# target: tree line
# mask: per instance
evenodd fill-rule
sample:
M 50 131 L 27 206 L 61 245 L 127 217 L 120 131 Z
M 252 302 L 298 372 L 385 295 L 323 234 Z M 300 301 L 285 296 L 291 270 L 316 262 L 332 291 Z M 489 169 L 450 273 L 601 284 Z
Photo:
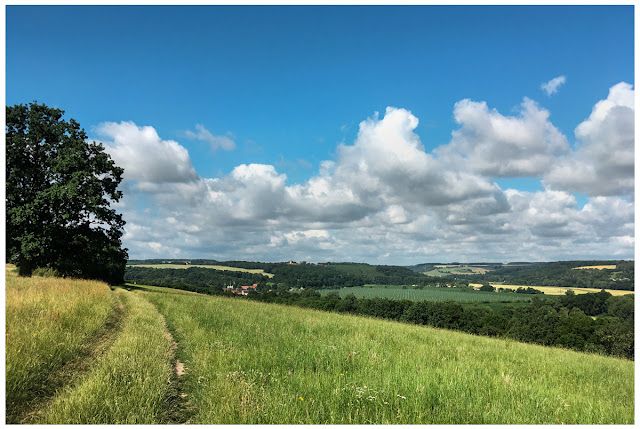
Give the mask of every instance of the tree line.
M 261 274 L 237 271 L 221 271 L 208 268 L 192 267 L 185 269 L 180 269 L 164 268 L 160 269 L 144 267 L 128 266 L 125 271 L 124 278 L 126 282 L 134 282 L 138 284 L 168 287 L 182 289 L 204 293 L 221 292 L 222 288 L 230 286 L 235 287 L 239 286 L 257 284 L 260 289 L 267 287 L 266 277 Z
M 267 273 L 274 274 L 273 278 L 267 280 L 260 274 L 245 277 L 253 279 L 253 283 L 268 282 L 274 285 L 272 289 L 281 288 L 285 290 L 291 288 L 302 288 L 331 289 L 362 286 L 366 284 L 376 284 L 430 286 L 444 285 L 449 283 L 464 286 L 468 285 L 468 281 L 462 280 L 455 280 L 426 276 L 402 267 L 388 266 L 378 266 L 363 272 L 352 272 L 324 265 L 308 264 L 291 265 L 287 263 L 270 263 L 235 261 L 216 262 L 231 267 L 247 269 L 261 269 Z M 175 264 L 185 264 L 185 260 L 148 260 L 137 261 L 126 268 L 125 281 L 158 281 L 157 285 L 182 284 L 194 284 L 197 272 L 198 286 L 219 288 L 223 287 L 225 281 L 220 276 L 229 276 L 232 271 L 192 267 L 185 269 L 177 269 L 165 268 L 160 269 L 136 267 L 139 263 L 164 263 L 168 265 Z M 191 265 L 197 262 L 212 262 L 209 260 L 190 260 Z

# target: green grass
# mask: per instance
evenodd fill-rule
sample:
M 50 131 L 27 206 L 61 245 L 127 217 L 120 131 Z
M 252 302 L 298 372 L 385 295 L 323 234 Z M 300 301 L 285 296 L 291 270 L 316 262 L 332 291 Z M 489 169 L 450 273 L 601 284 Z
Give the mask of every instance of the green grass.
M 429 300 L 434 301 L 441 301 L 452 300 L 462 302 L 490 302 L 511 301 L 515 302 L 532 300 L 530 295 L 511 293 L 502 293 L 478 291 L 466 291 L 456 288 L 449 288 L 427 287 L 420 289 L 409 287 L 403 290 L 402 286 L 388 285 L 374 285 L 372 286 L 342 288 L 338 290 L 342 297 L 352 293 L 358 298 L 372 298 L 376 297 L 392 299 L 405 299 L 413 301 Z M 333 291 L 324 289 L 318 291 L 322 294 L 326 294 Z
M 139 285 L 131 283 L 125 283 L 125 286 L 119 286 L 129 291 L 134 290 L 140 290 L 156 292 L 161 293 L 172 293 L 192 295 L 199 295 L 197 292 L 163 287 L 147 285 Z
M 155 424 L 167 422 L 170 417 L 171 407 L 170 400 L 172 391 L 173 357 L 172 343 L 164 327 L 162 318 L 153 305 L 144 299 L 140 293 L 132 293 L 118 288 L 114 293 L 119 294 L 124 303 L 126 316 L 123 322 L 123 329 L 111 348 L 79 382 L 60 392 L 52 402 L 40 412 L 32 422 L 50 424 Z
M 182 422 L 204 424 L 261 424 L 350 423 L 529 424 L 566 423 L 589 424 L 632 424 L 634 416 L 634 363 L 630 361 L 405 324 L 236 299 L 177 292 L 171 289 L 129 286 L 112 291 L 103 283 L 41 278 L 21 279 L 8 272 L 6 294 L 7 338 L 7 416 L 9 422 L 109 424 L 157 424 Z M 86 348 L 93 345 L 118 307 L 122 315 L 103 352 L 87 355 Z M 69 379 L 59 375 L 80 366 L 68 365 L 80 359 L 89 365 Z M 185 374 L 178 379 L 173 364 L 176 358 L 185 365 Z M 177 350 L 166 327 L 165 320 L 177 343 Z
M 136 264 L 127 266 L 131 267 L 152 268 L 161 269 L 186 269 L 194 267 L 212 269 L 226 271 L 233 271 L 246 272 L 256 274 L 261 274 L 270 278 L 274 277 L 274 274 L 264 272 L 264 270 L 260 269 L 249 269 L 226 266 L 218 265 L 189 265 L 167 264 Z
M 182 382 L 196 413 L 188 423 L 215 424 L 387 423 L 494 424 L 532 424 L 575 423 L 581 424 L 634 423 L 634 364 L 630 361 L 393 322 L 226 298 L 145 292 L 145 296 L 160 309 L 179 344 L 178 355 L 187 370 Z
M 114 301 L 109 286 L 100 282 L 37 277 L 29 278 L 18 277 L 11 266 L 6 266 L 5 310 L 6 314 L 6 397 L 7 423 L 18 423 L 34 402 L 53 394 L 55 390 L 68 376 L 62 369 L 68 364 L 88 352 L 87 347 L 99 333 L 114 309 Z

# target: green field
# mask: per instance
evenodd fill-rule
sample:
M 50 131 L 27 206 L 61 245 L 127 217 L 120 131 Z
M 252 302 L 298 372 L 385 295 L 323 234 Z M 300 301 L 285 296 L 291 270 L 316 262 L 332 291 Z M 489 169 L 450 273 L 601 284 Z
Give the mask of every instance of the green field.
M 371 286 L 342 288 L 338 290 L 342 298 L 349 294 L 353 294 L 358 298 L 372 298 L 376 297 L 400 300 L 405 299 L 413 301 L 431 300 L 432 301 L 441 301 L 452 300 L 462 302 L 489 302 L 512 301 L 530 301 L 532 295 L 511 293 L 501 293 L 478 291 L 466 291 L 456 288 L 423 287 L 423 290 L 407 286 L 405 290 L 401 286 L 393 285 L 375 285 Z M 325 289 L 318 291 L 322 294 L 326 294 L 334 291 Z
M 226 266 L 218 265 L 189 265 L 167 264 L 135 264 L 126 266 L 133 267 L 150 268 L 165 269 L 186 269 L 194 267 L 212 269 L 224 271 L 233 271 L 246 272 L 256 274 L 261 274 L 270 278 L 271 278 L 275 275 L 270 273 L 266 273 L 261 269 L 249 269 Z
M 557 424 L 632 424 L 634 420 L 634 365 L 631 361 L 387 321 L 255 302 L 248 300 L 183 293 L 168 289 L 131 286 L 131 292 L 117 287 L 113 292 L 102 283 L 40 278 L 23 279 L 8 271 L 6 285 L 7 417 L 9 422 L 37 423 L 254 424 L 431 424 Z

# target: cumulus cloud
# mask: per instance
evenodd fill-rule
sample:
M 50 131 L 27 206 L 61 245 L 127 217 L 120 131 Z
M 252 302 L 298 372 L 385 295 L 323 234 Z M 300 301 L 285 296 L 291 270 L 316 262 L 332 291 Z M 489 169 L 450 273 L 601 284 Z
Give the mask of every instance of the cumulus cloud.
M 543 183 L 550 188 L 582 193 L 594 196 L 631 195 L 634 188 L 634 93 L 632 85 L 622 82 L 610 88 L 608 97 L 595 105 L 589 117 L 575 128 L 575 134 L 580 143 L 577 149 L 555 163 L 544 177 Z
M 216 151 L 216 150 L 220 149 L 228 151 L 235 149 L 235 142 L 228 136 L 214 135 L 201 124 L 195 124 L 196 132 L 191 131 L 189 130 L 185 133 L 188 138 L 193 139 L 199 140 L 208 143 L 212 150 Z
M 490 109 L 485 102 L 477 102 L 465 99 L 456 103 L 454 109 L 454 118 L 461 128 L 452 132 L 452 139 L 450 143 L 437 149 L 437 153 L 442 160 L 450 164 L 457 170 L 467 169 L 482 175 L 492 177 L 517 177 L 521 176 L 538 177 L 548 169 L 557 155 L 567 152 L 569 148 L 566 138 L 549 120 L 550 112 L 541 108 L 532 100 L 525 98 L 521 104 L 519 116 L 504 116 L 495 109 Z
M 153 186 L 168 183 L 187 183 L 199 180 L 199 176 L 193 167 L 187 150 L 177 142 L 170 140 L 162 140 L 153 127 L 147 126 L 138 127 L 134 122 L 103 122 L 96 127 L 96 131 L 105 147 L 105 151 L 111 155 L 117 165 L 125 169 L 124 178 L 139 182 L 143 185 Z
M 439 206 L 457 201 L 482 197 L 495 191 L 494 183 L 467 172 L 450 170 L 430 154 L 426 153 L 418 135 L 414 131 L 418 124 L 418 119 L 407 110 L 388 107 L 384 119 L 379 119 L 377 115 L 360 123 L 358 135 L 354 145 L 340 145 L 338 149 L 338 158 L 332 174 L 333 181 L 352 190 L 363 200 L 381 202 L 385 205 L 398 202 L 419 204 L 426 207 Z
M 566 77 L 563 75 L 556 77 L 545 83 L 541 84 L 541 88 L 545 91 L 548 96 L 552 95 L 558 92 L 559 87 L 566 82 Z
M 253 163 L 237 165 L 229 174 L 212 178 L 201 177 L 193 170 L 187 149 L 176 142 L 161 139 L 152 127 L 140 127 L 132 123 L 104 123 L 98 128 L 109 152 L 125 170 L 125 198 L 120 206 L 126 220 L 124 241 L 132 257 L 204 257 L 218 259 L 290 260 L 349 260 L 388 263 L 416 263 L 431 260 L 536 260 L 567 259 L 568 248 L 572 257 L 633 256 L 633 203 L 617 195 L 594 196 L 581 209 L 565 182 L 553 181 L 559 153 L 563 163 L 576 159 L 593 164 L 598 156 L 603 164 L 605 160 L 595 145 L 605 137 L 617 136 L 609 145 L 611 163 L 628 154 L 627 109 L 633 111 L 631 87 L 625 85 L 612 88 L 609 98 L 597 104 L 591 116 L 575 129 L 582 146 L 570 153 L 566 139 L 549 121 L 549 112 L 525 98 L 518 116 L 504 116 L 484 103 L 463 100 L 454 107 L 454 116 L 462 128 L 453 132 L 451 142 L 428 154 L 416 131 L 419 121 L 409 110 L 391 107 L 361 122 L 353 144 L 339 144 L 334 159 L 322 161 L 316 175 L 301 183 L 292 183 L 273 165 Z M 544 175 L 546 190 L 535 192 L 499 188 L 492 177 Z

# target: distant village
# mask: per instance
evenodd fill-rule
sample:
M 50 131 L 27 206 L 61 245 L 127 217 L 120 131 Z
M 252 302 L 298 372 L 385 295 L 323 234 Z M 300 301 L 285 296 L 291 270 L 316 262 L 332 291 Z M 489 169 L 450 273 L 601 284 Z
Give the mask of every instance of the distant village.
M 231 292 L 240 295 L 248 295 L 250 290 L 251 291 L 255 291 L 257 284 L 252 284 L 254 285 L 246 286 L 239 286 L 235 288 L 231 286 L 223 288 L 224 293 L 225 292 Z

